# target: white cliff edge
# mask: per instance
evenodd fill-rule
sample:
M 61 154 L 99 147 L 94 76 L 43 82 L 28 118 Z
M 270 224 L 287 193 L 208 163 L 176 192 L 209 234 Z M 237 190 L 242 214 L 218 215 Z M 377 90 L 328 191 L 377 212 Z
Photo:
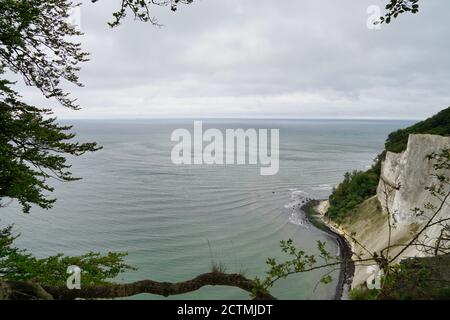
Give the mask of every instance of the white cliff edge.
M 326 223 L 331 224 L 337 232 L 348 235 L 353 234 L 360 244 L 352 243 L 353 250 L 364 257 L 368 256 L 366 249 L 371 252 L 379 252 L 388 245 L 389 231 L 387 220 L 387 207 L 392 215 L 392 221 L 396 223 L 391 235 L 391 244 L 403 245 L 412 239 L 412 235 L 424 225 L 424 218 L 417 216 L 414 212 L 415 208 L 423 209 L 427 202 L 437 206 L 442 203 L 430 194 L 425 188 L 437 183 L 436 179 L 433 175 L 435 172 L 432 161 L 428 160 L 427 156 L 434 152 L 439 152 L 444 149 L 450 149 L 450 137 L 425 134 L 409 135 L 407 149 L 399 154 L 388 152 L 385 160 L 382 164 L 381 177 L 378 187 L 376 196 L 363 203 L 358 209 L 356 213 L 347 219 L 339 227 L 324 219 Z M 373 272 L 373 266 L 356 264 L 352 287 L 356 287 L 366 282 Z M 398 261 L 410 257 L 424 256 L 426 254 L 420 248 L 410 247 L 400 255 Z M 434 226 L 421 236 L 421 240 L 436 239 L 440 230 L 440 226 Z M 437 218 L 450 217 L 450 206 L 447 202 Z M 404 247 L 399 246 L 391 249 L 389 256 L 393 256 Z M 323 214 L 326 209 L 326 204 L 322 204 L 321 213 Z

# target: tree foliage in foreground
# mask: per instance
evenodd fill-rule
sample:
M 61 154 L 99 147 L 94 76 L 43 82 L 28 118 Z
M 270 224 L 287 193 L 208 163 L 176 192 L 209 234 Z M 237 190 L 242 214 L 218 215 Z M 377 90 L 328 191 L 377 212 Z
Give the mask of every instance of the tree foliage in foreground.
M 42 286 L 48 285 L 57 286 L 65 285 L 68 276 L 67 269 L 70 266 L 77 266 L 81 268 L 82 272 L 81 277 L 83 285 L 101 285 L 108 284 L 113 279 L 123 272 L 135 269 L 123 262 L 126 253 L 109 252 L 105 255 L 98 253 L 91 252 L 80 256 L 67 256 L 60 254 L 44 258 L 36 258 L 25 250 L 15 247 L 14 242 L 18 236 L 12 234 L 12 225 L 4 228 L 0 228 L 0 279 L 14 281 L 32 281 Z
M 350 298 L 354 300 L 450 300 L 450 254 L 436 256 L 423 258 L 413 258 L 402 261 L 401 263 L 392 267 L 389 274 L 384 279 L 382 289 L 355 288 L 350 293 Z
M 100 149 L 95 143 L 84 143 L 74 142 L 75 134 L 71 131 L 72 127 L 59 125 L 50 109 L 30 105 L 22 101 L 20 95 L 11 88 L 13 83 L 3 78 L 7 70 L 22 76 L 26 84 L 38 88 L 46 98 L 55 98 L 62 106 L 73 109 L 79 108 L 74 99 L 69 98 L 69 94 L 62 89 L 63 83 L 70 83 L 81 86 L 77 73 L 80 69 L 79 64 L 87 60 L 87 53 L 82 51 L 80 44 L 72 40 L 82 34 L 68 22 L 69 12 L 75 5 L 72 1 L 64 0 L 43 1 L 39 0 L 0 0 L 0 206 L 11 199 L 17 199 L 22 206 L 24 212 L 29 212 L 32 203 L 48 210 L 56 200 L 47 195 L 54 190 L 49 183 L 50 178 L 65 181 L 77 180 L 70 171 L 70 166 L 66 161 L 66 156 L 77 156 Z
M 390 0 L 388 4 L 386 5 L 385 10 L 386 8 L 386 13 L 384 17 L 381 17 L 381 22 L 389 24 L 391 20 L 406 12 L 414 14 L 418 13 L 419 9 L 419 0 Z
M 144 22 L 149 22 L 155 25 L 160 25 L 159 21 L 152 13 L 153 8 L 157 6 L 170 6 L 172 11 L 176 11 L 179 4 L 191 4 L 195 0 L 121 0 L 119 9 L 113 13 L 113 21 L 108 23 L 111 27 L 115 27 L 121 24 L 121 23 L 126 17 L 129 12 L 135 19 Z M 386 11 L 384 16 L 380 18 L 381 23 L 389 23 L 400 15 L 406 13 L 416 14 L 419 10 L 419 0 L 387 0 L 387 3 L 385 7 Z M 100 0 L 90 0 L 94 3 Z
M 34 86 L 38 88 L 46 98 L 55 98 L 65 107 L 75 109 L 79 107 L 74 99 L 69 98 L 69 94 L 62 89 L 64 82 L 81 86 L 77 73 L 80 69 L 80 63 L 87 61 L 88 54 L 81 49 L 81 44 L 73 40 L 82 34 L 76 27 L 68 22 L 70 11 L 75 5 L 71 0 L 0 0 L 0 69 L 8 69 L 14 73 L 21 75 L 27 85 Z
M 144 22 L 149 22 L 155 25 L 159 26 L 160 24 L 157 18 L 152 15 L 152 9 L 157 6 L 170 6 L 172 11 L 177 11 L 178 5 L 181 4 L 190 4 L 195 0 L 153 0 L 149 1 L 141 0 L 122 0 L 119 9 L 113 13 L 113 21 L 109 22 L 109 26 L 114 27 L 120 25 L 122 21 L 126 18 L 128 13 L 131 13 L 135 20 L 138 20 Z M 100 0 L 90 0 L 94 3 Z
M 63 181 L 70 181 L 77 180 L 70 171 L 70 166 L 67 162 L 66 155 L 78 156 L 90 151 L 95 151 L 100 148 L 94 143 L 80 143 L 71 141 L 76 135 L 71 132 L 72 126 L 59 126 L 50 109 L 43 109 L 21 102 L 17 93 L 10 88 L 11 83 L 5 80 L 0 80 L 0 201 L 7 199 L 17 199 L 22 206 L 24 212 L 29 212 L 32 203 L 46 209 L 50 208 L 55 201 L 44 193 L 54 191 L 48 183 L 49 177 Z

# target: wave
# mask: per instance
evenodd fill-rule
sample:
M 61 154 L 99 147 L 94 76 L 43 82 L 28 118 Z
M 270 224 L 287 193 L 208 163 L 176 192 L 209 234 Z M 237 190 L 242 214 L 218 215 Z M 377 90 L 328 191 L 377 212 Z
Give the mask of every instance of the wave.
M 307 192 L 293 188 L 295 189 L 290 189 L 291 193 L 291 201 L 284 206 L 285 209 L 288 210 L 289 218 L 288 217 L 289 222 L 295 225 L 301 226 L 308 229 L 312 226 L 311 225 L 306 216 L 306 213 L 301 208 L 309 201 L 313 199 Z
M 328 184 L 322 184 L 312 187 L 312 190 L 319 191 L 329 191 L 333 189 L 332 185 Z

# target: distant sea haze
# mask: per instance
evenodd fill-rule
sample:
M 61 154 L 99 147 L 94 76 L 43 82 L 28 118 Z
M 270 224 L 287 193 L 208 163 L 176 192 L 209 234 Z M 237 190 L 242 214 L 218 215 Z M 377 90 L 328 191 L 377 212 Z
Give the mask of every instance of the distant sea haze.
M 413 121 L 357 120 L 246 120 L 214 119 L 202 120 L 205 128 L 231 129 L 270 128 L 279 129 L 279 173 L 271 176 L 260 176 L 258 165 L 174 165 L 170 158 L 173 145 L 170 134 L 177 128 L 192 127 L 193 120 L 70 120 L 81 141 L 96 141 L 104 147 L 101 151 L 72 160 L 73 172 L 84 179 L 70 183 L 53 182 L 58 200 L 53 209 L 47 211 L 33 208 L 30 215 L 20 214 L 20 207 L 14 204 L 2 210 L 1 226 L 14 222 L 16 231 L 22 233 L 17 244 L 40 256 L 58 253 L 79 254 L 88 251 L 128 251 L 127 262 L 140 269 L 120 276 L 118 282 L 148 279 L 163 281 L 178 281 L 190 279 L 197 274 L 210 271 L 212 262 L 220 263 L 226 267 L 227 272 L 244 272 L 249 277 L 264 276 L 266 257 L 282 258 L 278 241 L 292 238 L 304 251 L 315 252 L 316 240 L 326 241 L 330 250 L 337 253 L 338 247 L 329 237 L 308 224 L 299 208 L 306 197 L 319 198 L 327 197 L 346 171 L 367 169 L 383 147 L 387 135 L 394 130 L 409 126 Z M 276 297 L 288 299 L 330 299 L 334 296 L 336 284 L 315 286 L 325 271 L 295 276 L 278 284 L 272 291 Z M 188 294 L 171 298 L 208 299 L 223 299 L 248 298 L 248 294 L 235 288 L 211 287 Z M 138 299 L 160 299 L 160 297 L 142 294 Z

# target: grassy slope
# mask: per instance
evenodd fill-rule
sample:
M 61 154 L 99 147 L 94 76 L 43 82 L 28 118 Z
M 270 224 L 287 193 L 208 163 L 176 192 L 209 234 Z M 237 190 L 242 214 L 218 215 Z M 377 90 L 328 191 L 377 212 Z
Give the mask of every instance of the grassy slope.
M 366 299 L 387 299 L 404 300 L 411 299 L 415 300 L 420 299 L 450 299 L 450 255 L 444 255 L 435 257 L 407 259 L 401 262 L 388 278 L 381 291 L 364 289 L 365 286 L 352 290 L 350 297 L 357 300 Z M 380 205 L 376 197 L 372 197 L 356 207 L 351 214 L 342 219 L 341 227 L 348 233 L 354 233 L 355 238 L 372 252 L 378 251 L 386 245 L 387 231 L 386 215 L 382 213 Z M 417 225 L 413 225 L 404 234 L 394 239 L 394 243 L 404 243 L 411 238 L 411 232 L 417 232 Z M 364 268 L 357 267 L 355 274 L 356 281 L 360 278 L 365 279 L 367 275 Z M 363 250 L 356 244 L 354 248 L 356 253 L 366 256 Z

